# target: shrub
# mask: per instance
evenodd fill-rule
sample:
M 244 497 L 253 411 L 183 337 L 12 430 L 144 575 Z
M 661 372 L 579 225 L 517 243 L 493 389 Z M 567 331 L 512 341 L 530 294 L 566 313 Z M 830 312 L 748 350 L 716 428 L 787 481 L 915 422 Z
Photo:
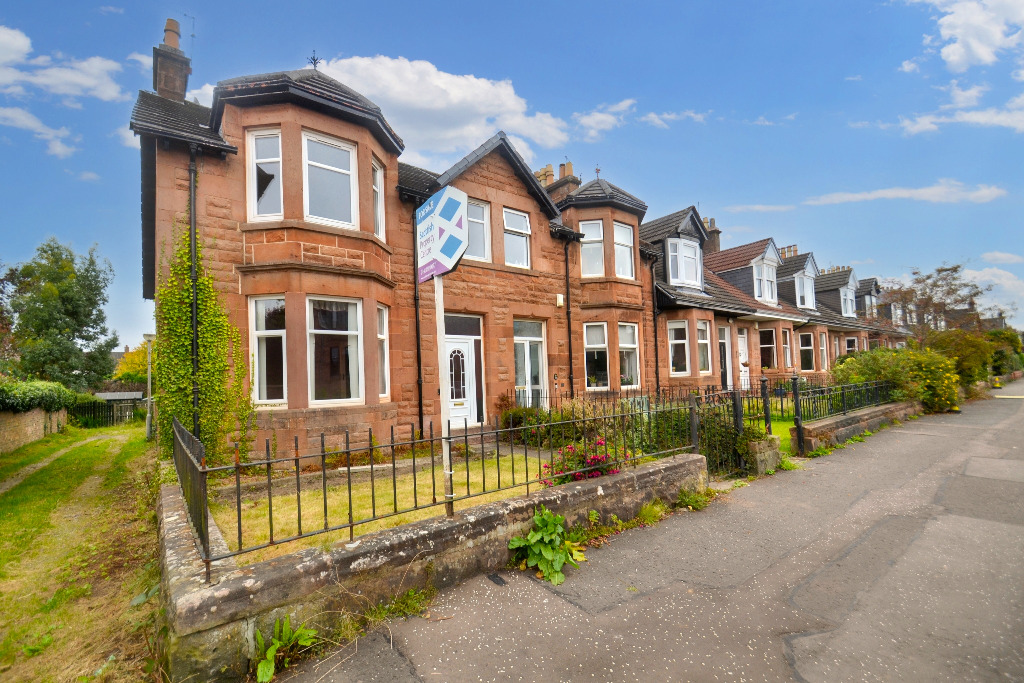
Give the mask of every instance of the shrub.
M 33 381 L 23 382 L 7 380 L 0 382 L 0 412 L 9 412 L 18 413 L 25 412 L 38 408 L 51 412 L 69 408 L 75 405 L 77 401 L 77 394 L 57 382 Z
M 618 473 L 619 469 L 616 461 L 627 460 L 633 456 L 623 446 L 609 445 L 602 437 L 583 444 L 569 444 L 559 449 L 552 463 L 542 463 L 542 470 L 547 477 L 544 484 L 551 486 Z
M 956 371 L 961 385 L 966 388 L 987 378 L 989 366 L 996 346 L 980 334 L 957 329 L 930 333 L 927 339 L 929 347 L 955 362 Z
M 834 367 L 831 374 L 834 384 L 846 384 L 873 381 L 888 381 L 894 386 L 893 399 L 921 401 L 927 412 L 942 412 L 956 405 L 958 377 L 953 361 L 934 351 L 926 349 L 895 349 L 878 348 L 851 356 L 842 364 Z

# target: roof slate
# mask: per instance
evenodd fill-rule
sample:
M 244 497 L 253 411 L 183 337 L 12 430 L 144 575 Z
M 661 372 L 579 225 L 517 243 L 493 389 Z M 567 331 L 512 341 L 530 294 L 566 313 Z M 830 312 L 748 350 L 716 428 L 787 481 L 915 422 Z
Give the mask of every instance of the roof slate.
M 437 185 L 436 181 L 439 174 L 425 169 L 401 162 L 398 162 L 398 185 L 402 188 L 427 197 L 436 189 Z
M 773 241 L 770 237 L 758 241 L 724 250 L 711 254 L 704 254 L 704 264 L 714 272 L 724 272 L 748 266 L 754 260 L 763 255 L 768 245 Z
M 811 256 L 811 252 L 808 252 L 783 259 L 782 263 L 777 270 L 777 279 L 781 279 L 792 276 L 797 273 L 807 269 L 807 263 Z
M 839 289 L 847 286 L 850 281 L 852 270 L 841 270 L 828 273 L 819 273 L 815 278 L 815 291 L 826 291 Z
M 282 81 L 290 81 L 309 91 L 336 101 L 380 114 L 382 110 L 369 99 L 346 85 L 322 72 L 310 68 L 250 75 L 219 81 L 216 87 L 225 92 L 244 86 L 259 85 Z
M 678 234 L 681 226 L 683 227 L 682 233 L 696 238 L 702 243 L 706 238 L 706 234 L 697 234 L 689 228 L 691 215 L 699 226 L 703 224 L 694 205 L 687 208 L 662 217 L 645 222 L 639 228 L 641 238 L 652 243 L 658 243 L 671 236 Z
M 570 206 L 584 206 L 607 205 L 617 206 L 637 215 L 641 220 L 649 207 L 641 200 L 604 179 L 598 178 L 583 185 L 572 192 L 559 202 L 559 208 L 564 208 Z
M 140 91 L 131 116 L 130 127 L 136 134 L 146 134 L 178 140 L 189 143 L 196 143 L 204 147 L 233 153 L 237 153 L 237 148 L 229 144 L 215 131 L 210 128 L 211 109 L 192 102 L 178 102 L 147 91 Z
M 876 278 L 872 277 L 859 280 L 856 292 L 856 296 L 862 296 L 866 294 L 870 294 L 875 291 L 880 291 L 880 287 Z

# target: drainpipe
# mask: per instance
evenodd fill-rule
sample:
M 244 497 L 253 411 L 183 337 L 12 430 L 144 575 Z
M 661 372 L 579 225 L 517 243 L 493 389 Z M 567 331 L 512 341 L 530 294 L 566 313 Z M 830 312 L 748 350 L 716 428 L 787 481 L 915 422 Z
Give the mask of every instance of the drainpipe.
M 656 395 L 660 397 L 660 372 L 659 345 L 658 324 L 657 319 L 660 312 L 657 301 L 655 273 L 655 267 L 656 261 L 652 260 L 650 265 L 650 269 L 652 288 L 652 320 L 654 331 L 654 349 L 655 371 L 655 381 Z
M 572 327 L 571 305 L 570 292 L 569 257 L 569 248 L 571 240 L 566 239 L 564 243 L 565 285 L 565 299 L 567 330 L 569 365 L 570 398 L 575 398 L 575 385 L 572 336 L 573 336 Z
M 191 324 L 192 338 L 191 343 L 192 365 L 193 425 L 193 434 L 196 439 L 200 439 L 199 417 L 199 395 L 198 374 L 199 370 L 198 339 L 197 292 L 197 232 L 196 209 L 196 179 L 197 173 L 196 158 L 199 146 L 193 143 L 189 147 L 190 154 L 189 171 L 189 209 L 190 231 L 190 269 L 191 291 Z
M 421 339 L 420 300 L 420 289 L 418 277 L 419 260 L 418 255 L 418 241 L 415 228 L 415 211 L 422 205 L 421 201 L 413 210 L 413 241 L 412 248 L 414 259 L 414 268 L 413 272 L 414 282 L 414 299 L 415 321 L 416 349 L 417 382 L 419 431 L 422 439 L 425 434 L 424 430 L 423 373 Z

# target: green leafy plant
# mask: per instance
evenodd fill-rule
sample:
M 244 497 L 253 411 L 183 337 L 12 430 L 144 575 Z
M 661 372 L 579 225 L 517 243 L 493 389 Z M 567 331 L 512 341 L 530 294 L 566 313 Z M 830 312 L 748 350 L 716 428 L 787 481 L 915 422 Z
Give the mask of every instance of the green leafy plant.
M 534 528 L 525 537 L 519 536 L 512 538 L 509 543 L 509 549 L 515 551 L 514 559 L 522 571 L 529 567 L 537 567 L 537 577 L 549 581 L 556 586 L 566 581 L 562 569 L 566 563 L 578 568 L 578 562 L 585 560 L 582 546 L 568 539 L 564 516 L 554 514 L 542 505 L 534 511 Z
M 707 489 L 696 491 L 691 491 L 684 488 L 680 490 L 677 500 L 677 507 L 690 509 L 695 511 L 704 509 L 717 495 L 713 489 Z
M 795 470 L 802 469 L 802 466 L 798 463 L 794 461 L 787 455 L 783 454 L 779 464 L 778 469 L 785 471 L 791 471 Z
M 304 624 L 293 630 L 290 624 L 290 617 L 286 616 L 283 620 L 276 620 L 274 626 L 274 632 L 268 647 L 261 632 L 256 630 L 255 635 L 257 650 L 257 683 L 267 683 L 274 678 L 278 664 L 283 668 L 287 668 L 293 659 L 304 649 L 312 647 L 316 642 L 316 630 L 305 628 Z

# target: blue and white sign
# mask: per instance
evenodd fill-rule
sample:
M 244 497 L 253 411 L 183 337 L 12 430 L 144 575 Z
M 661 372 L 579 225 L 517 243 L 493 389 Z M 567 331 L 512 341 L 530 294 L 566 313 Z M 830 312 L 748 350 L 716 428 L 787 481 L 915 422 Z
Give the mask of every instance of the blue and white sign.
M 423 283 L 437 275 L 442 275 L 452 270 L 461 258 L 468 246 L 467 193 L 449 186 L 432 195 L 416 212 L 417 247 L 419 256 L 418 281 Z

